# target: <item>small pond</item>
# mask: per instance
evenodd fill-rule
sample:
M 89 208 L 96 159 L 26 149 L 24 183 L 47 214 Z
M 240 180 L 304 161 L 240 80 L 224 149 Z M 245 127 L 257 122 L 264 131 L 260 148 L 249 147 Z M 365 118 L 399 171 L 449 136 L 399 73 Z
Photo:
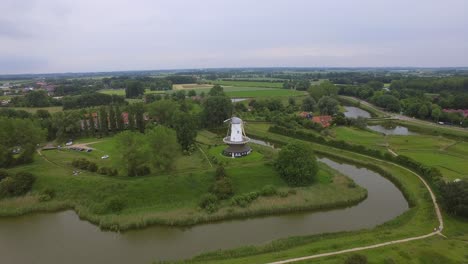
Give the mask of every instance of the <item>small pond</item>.
M 382 133 L 386 135 L 417 135 L 417 133 L 409 131 L 410 130 L 406 127 L 402 126 L 389 127 L 385 127 L 381 125 L 370 125 L 366 127 L 374 131 Z
M 371 117 L 370 113 L 360 108 L 351 106 L 345 106 L 343 107 L 347 110 L 344 113 L 345 117 L 350 118 L 359 118 L 357 117 L 369 118 Z

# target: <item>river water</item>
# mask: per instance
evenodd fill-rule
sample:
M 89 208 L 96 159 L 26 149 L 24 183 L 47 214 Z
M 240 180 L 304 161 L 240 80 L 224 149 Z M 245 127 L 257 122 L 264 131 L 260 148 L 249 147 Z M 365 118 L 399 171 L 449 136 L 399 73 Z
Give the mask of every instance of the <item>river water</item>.
M 321 161 L 353 179 L 356 183 L 368 190 L 368 198 L 355 206 L 327 211 L 289 214 L 278 216 L 261 217 L 198 225 L 193 227 L 183 228 L 156 226 L 122 233 L 104 232 L 97 227 L 85 221 L 80 220 L 72 210 L 57 213 L 39 214 L 10 218 L 0 218 L 0 263 L 33 263 L 37 264 L 72 263 L 148 263 L 158 260 L 171 260 L 188 258 L 206 251 L 232 248 L 244 245 L 265 243 L 277 239 L 292 236 L 309 235 L 329 232 L 348 231 L 374 227 L 396 217 L 408 209 L 408 204 L 399 190 L 388 180 L 373 171 L 352 165 L 339 163 L 323 157 Z

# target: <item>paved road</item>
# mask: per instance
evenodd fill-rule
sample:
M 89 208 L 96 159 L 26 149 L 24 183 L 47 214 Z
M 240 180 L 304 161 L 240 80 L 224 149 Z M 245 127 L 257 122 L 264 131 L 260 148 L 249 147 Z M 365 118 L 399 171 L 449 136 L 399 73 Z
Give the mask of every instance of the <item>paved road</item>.
M 314 259 L 324 257 L 338 255 L 353 252 L 382 247 L 397 244 L 409 242 L 411 241 L 425 239 L 437 235 L 445 236 L 441 233 L 444 227 L 443 218 L 438 204 L 435 196 L 429 185 L 427 183 L 420 175 L 404 167 L 394 163 L 377 159 L 372 157 L 356 153 L 356 155 L 364 156 L 364 157 L 385 162 L 396 166 L 410 172 L 418 177 L 422 182 L 429 192 L 431 197 L 436 215 L 439 222 L 439 227 L 434 231 L 425 235 L 413 237 L 376 244 L 360 247 L 325 253 L 318 254 L 295 258 L 274 262 L 268 264 L 281 264 Z

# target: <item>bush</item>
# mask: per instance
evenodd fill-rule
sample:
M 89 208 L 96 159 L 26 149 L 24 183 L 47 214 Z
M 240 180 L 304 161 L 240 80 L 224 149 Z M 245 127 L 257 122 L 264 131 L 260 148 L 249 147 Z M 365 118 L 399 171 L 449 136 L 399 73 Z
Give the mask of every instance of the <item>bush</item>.
M 200 202 L 199 201 L 199 206 L 203 209 L 207 209 L 210 207 L 212 207 L 217 204 L 218 200 L 218 198 L 213 194 L 209 193 L 202 196 Z
M 143 166 L 139 166 L 136 170 L 136 176 L 144 176 L 150 174 L 151 171 L 149 167 L 148 166 L 142 165 Z
M 363 255 L 357 254 L 353 254 L 346 259 L 344 263 L 347 264 L 366 264 L 368 263 L 367 259 L 368 258 Z
M 288 191 L 283 190 L 279 190 L 281 191 L 278 191 L 278 195 L 282 198 L 286 198 L 288 195 L 289 194 Z
M 89 162 L 86 169 L 89 171 L 94 172 L 95 172 L 99 169 L 98 168 L 97 164 L 93 162 Z
M 257 192 L 249 192 L 251 193 L 241 194 L 243 195 L 234 196 L 231 200 L 231 205 L 235 206 L 246 207 L 260 196 L 261 195 Z
M 122 211 L 125 207 L 125 203 L 122 199 L 118 198 L 113 198 L 107 201 L 106 202 L 104 206 L 106 211 L 107 212 L 118 213 Z
M 4 179 L 0 182 L 0 198 L 7 197 L 20 196 L 30 191 L 35 180 L 35 176 L 30 173 L 26 172 L 19 172 L 13 176 L 9 176 Z
M 226 174 L 224 166 L 220 165 L 219 165 L 216 170 L 215 175 L 216 180 L 218 180 L 226 176 Z
M 55 191 L 53 189 L 47 188 L 42 191 L 41 192 L 39 197 L 39 201 L 42 202 L 48 201 L 52 200 L 55 196 Z
M 213 186 L 212 191 L 217 197 L 217 198 L 221 200 L 226 199 L 232 196 L 234 193 L 231 180 L 227 177 L 223 177 L 215 182 Z
M 0 181 L 9 176 L 9 174 L 6 170 L 2 169 L 0 169 Z
M 115 169 L 108 167 L 100 167 L 97 171 L 98 173 L 102 175 L 116 176 L 118 175 L 118 171 L 119 170 Z
M 260 195 L 265 196 L 272 196 L 277 194 L 277 191 L 275 187 L 271 185 L 267 185 L 263 187 L 260 192 Z

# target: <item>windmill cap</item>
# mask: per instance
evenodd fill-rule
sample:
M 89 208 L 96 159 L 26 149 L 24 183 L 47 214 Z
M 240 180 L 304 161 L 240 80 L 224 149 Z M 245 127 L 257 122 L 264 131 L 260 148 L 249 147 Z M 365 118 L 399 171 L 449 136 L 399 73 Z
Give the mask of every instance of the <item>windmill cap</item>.
M 231 123 L 234 124 L 241 124 L 242 122 L 242 120 L 240 118 L 236 117 L 232 117 L 231 119 Z

